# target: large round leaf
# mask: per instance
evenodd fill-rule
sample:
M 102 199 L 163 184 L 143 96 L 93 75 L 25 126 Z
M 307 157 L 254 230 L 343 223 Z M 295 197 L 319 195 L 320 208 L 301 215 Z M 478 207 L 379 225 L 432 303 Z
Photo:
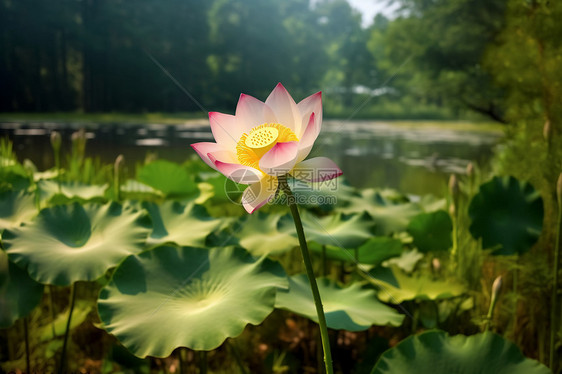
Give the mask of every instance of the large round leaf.
M 208 235 L 215 230 L 221 225 L 222 221 L 211 217 L 203 206 L 191 203 L 185 204 L 173 201 L 167 201 L 159 205 L 152 203 L 146 202 L 141 205 L 150 213 L 153 224 L 153 231 L 148 240 L 148 245 L 155 245 L 169 242 L 184 246 L 203 246 Z
M 319 278 L 317 280 L 328 327 L 334 329 L 340 329 L 350 331 L 360 331 L 368 329 L 371 325 L 386 325 L 401 326 L 404 317 L 393 309 L 383 304 L 377 300 L 375 290 L 362 288 L 359 283 L 353 283 L 350 287 L 343 288 L 327 278 Z M 289 290 L 279 290 L 277 296 L 276 307 L 291 311 L 317 322 L 318 320 L 310 285 L 306 274 L 300 274 L 289 278 Z
M 454 297 L 462 295 L 466 290 L 463 285 L 453 280 L 433 280 L 430 276 L 425 274 L 413 276 L 409 276 L 396 267 L 389 268 L 379 267 L 372 270 L 367 278 L 372 283 L 381 289 L 378 296 L 381 301 L 398 304 L 406 300 L 410 300 L 414 299 L 421 300 L 434 300 Z
M 28 221 L 37 213 L 37 209 L 35 205 L 35 195 L 24 191 L 10 191 L 0 192 L 0 234 L 3 229 L 19 226 L 22 222 Z
M 106 270 L 115 265 L 128 255 L 142 250 L 151 227 L 150 220 L 146 212 L 134 210 L 131 206 L 122 206 L 116 203 L 110 203 L 105 205 L 89 204 L 83 206 L 78 203 L 62 205 L 41 210 L 34 220 L 22 227 L 6 230 L 3 235 L 3 242 L 10 259 L 26 270 L 32 278 L 41 283 L 66 286 L 78 281 L 89 281 L 97 279 L 104 274 Z
M 8 260 L 8 256 L 4 251 L 0 250 L 0 328 L 6 328 L 12 325 L 16 320 L 29 314 L 39 303 L 43 294 L 43 285 L 36 282 L 29 277 L 26 272 L 13 263 Z
M 543 203 L 539 193 L 528 183 L 519 181 L 513 177 L 495 177 L 490 181 L 481 185 L 478 194 L 474 196 L 469 207 L 469 213 L 472 223 L 469 228 L 472 235 L 476 238 L 482 238 L 482 247 L 489 248 L 500 247 L 494 249 L 493 254 L 504 255 L 520 254 L 529 250 L 538 239 L 542 229 L 543 215 Z
M 281 216 L 276 214 L 267 214 L 259 211 L 251 215 L 246 215 L 237 223 L 238 227 L 234 229 L 235 235 L 239 240 L 240 245 L 256 256 L 267 255 L 277 255 L 288 251 L 298 245 L 298 239 L 285 231 L 280 231 L 277 229 Z
M 258 260 L 242 249 L 233 247 L 217 248 L 209 250 L 199 248 L 162 246 L 125 259 L 116 270 L 110 283 L 101 290 L 98 302 L 98 310 L 104 328 L 133 353 L 140 357 L 150 356 L 167 357 L 175 348 L 183 346 L 196 350 L 211 350 L 221 345 L 226 338 L 239 335 L 248 323 L 259 324 L 273 311 L 277 287 L 287 287 L 287 280 L 283 270 L 279 264 L 263 257 Z
M 361 192 L 361 196 L 351 199 L 349 205 L 341 209 L 343 212 L 368 212 L 376 224 L 375 231 L 376 235 L 387 235 L 406 230 L 407 225 L 413 217 L 421 212 L 422 210 L 419 204 L 403 201 L 403 199 L 392 199 L 385 197 L 382 192 L 371 189 L 366 189 Z
M 79 201 L 84 202 L 94 200 L 102 200 L 108 185 L 91 185 L 74 182 L 64 182 L 59 185 L 57 181 L 49 180 L 41 180 L 38 182 L 38 186 L 40 193 L 40 197 L 43 206 L 47 203 L 57 204 L 72 201 Z
M 199 191 L 192 175 L 190 175 L 186 168 L 173 162 L 162 160 L 157 160 L 145 165 L 139 169 L 137 177 L 139 181 L 149 186 L 161 191 L 165 194 L 171 196 L 196 194 Z
M 357 248 L 357 251 L 331 246 L 327 246 L 324 248 L 326 257 L 333 260 L 372 265 L 379 265 L 386 260 L 395 257 L 402 255 L 402 242 L 397 239 L 386 237 L 373 237 Z M 313 252 L 322 253 L 322 246 L 314 245 L 309 247 Z
M 421 213 L 412 218 L 408 225 L 407 230 L 413 238 L 414 243 L 419 250 L 424 253 L 439 251 L 447 251 L 452 245 L 452 221 L 448 213 L 442 210 L 438 210 L 430 213 Z
M 409 337 L 384 353 L 372 370 L 371 374 L 395 373 L 406 374 L 428 373 L 437 374 L 475 374 L 547 374 L 551 372 L 548 368 L 536 361 L 524 357 L 517 346 L 498 335 L 490 332 L 469 336 L 460 335 L 448 336 L 444 331 L 429 331 L 416 336 Z
M 370 216 L 366 213 L 352 214 L 347 214 L 339 213 L 322 217 L 319 217 L 305 210 L 301 210 L 301 217 L 307 241 L 312 241 L 322 245 L 330 245 L 349 249 L 358 247 L 373 236 L 373 231 L 374 223 Z M 287 215 L 282 218 L 279 227 L 280 231 L 290 233 L 296 237 L 296 232 L 293 220 L 291 216 Z

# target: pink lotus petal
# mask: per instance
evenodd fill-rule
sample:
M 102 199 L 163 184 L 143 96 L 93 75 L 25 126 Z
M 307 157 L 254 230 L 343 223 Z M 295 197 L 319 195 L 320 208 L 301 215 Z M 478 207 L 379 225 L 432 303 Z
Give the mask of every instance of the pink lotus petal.
M 208 156 L 209 153 L 220 152 L 224 152 L 224 147 L 216 143 L 206 142 L 197 143 L 191 144 L 191 146 L 201 158 L 205 163 L 214 169 L 217 170 L 214 163 Z
M 331 160 L 325 157 L 316 157 L 302 162 L 295 166 L 291 173 L 295 178 L 310 182 L 320 182 L 330 180 L 343 174 L 342 170 Z
M 307 157 L 311 150 L 320 132 L 321 122 L 316 120 L 316 114 L 312 113 L 309 118 L 307 126 L 305 131 L 299 143 L 299 147 L 297 159 L 297 163 L 303 161 Z
M 212 133 L 216 142 L 226 148 L 234 149 L 242 133 L 239 131 L 236 117 L 232 115 L 215 112 L 209 112 L 209 119 Z
M 296 135 L 301 132 L 302 122 L 302 116 L 294 100 L 281 83 L 279 83 L 264 102 L 272 109 L 278 123 L 287 127 L 294 131 Z
M 304 99 L 297 104 L 297 106 L 302 116 L 302 124 L 301 133 L 297 133 L 298 138 L 301 139 L 305 130 L 306 130 L 309 120 L 311 114 L 315 112 L 315 120 L 318 124 L 318 131 L 320 131 L 320 127 L 323 119 L 322 114 L 322 92 L 318 92 Z
M 266 106 L 265 103 L 249 95 L 241 94 L 236 109 L 236 117 L 238 133 L 238 140 L 243 133 L 248 133 L 252 128 L 260 125 L 266 122 L 266 114 L 271 117 L 271 109 Z
M 278 179 L 274 177 L 270 177 L 266 176 L 256 183 L 250 185 L 243 193 L 241 202 L 248 213 L 252 214 L 255 211 L 267 203 L 275 194 L 277 190 L 278 184 Z
M 296 162 L 296 160 L 298 153 L 299 142 L 295 141 L 289 142 L 279 142 L 266 153 L 262 157 L 259 162 L 259 166 L 266 174 L 274 176 L 280 176 L 286 174 L 291 171 Z
M 230 179 L 237 183 L 246 184 L 250 184 L 255 183 L 263 177 L 263 173 L 258 170 L 251 167 L 246 166 L 234 163 L 227 163 L 214 159 L 213 154 L 208 154 L 209 158 L 214 162 L 216 169 Z

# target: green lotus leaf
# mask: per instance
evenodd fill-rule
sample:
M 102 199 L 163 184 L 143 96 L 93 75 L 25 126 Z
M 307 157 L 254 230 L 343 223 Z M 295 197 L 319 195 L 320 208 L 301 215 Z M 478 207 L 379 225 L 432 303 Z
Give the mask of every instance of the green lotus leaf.
M 11 260 L 26 270 L 33 279 L 41 283 L 65 286 L 78 281 L 91 281 L 98 278 L 128 255 L 143 250 L 145 241 L 151 229 L 150 219 L 145 211 L 138 211 L 127 205 L 123 206 L 117 203 L 80 205 L 79 203 L 67 204 L 41 210 L 34 220 L 22 227 L 5 230 L 3 234 L 3 244 Z
M 129 198 L 132 196 L 149 196 L 164 197 L 162 192 L 151 187 L 136 180 L 128 179 L 125 183 L 120 186 L 120 191 L 124 194 Z
M 280 220 L 283 216 L 276 214 L 267 214 L 259 211 L 251 215 L 244 216 L 238 223 L 238 228 L 234 230 L 241 246 L 246 249 L 255 256 L 270 255 L 278 255 L 286 252 L 298 245 L 298 239 L 285 231 L 281 231 L 277 229 Z
M 338 206 L 342 206 L 349 202 L 352 198 L 356 198 L 358 195 L 355 189 L 347 184 L 343 177 L 321 182 L 310 183 L 291 178 L 288 181 L 299 205 L 305 208 L 315 209 L 319 209 L 323 211 L 331 211 Z
M 260 324 L 273 310 L 277 288 L 287 288 L 287 279 L 281 265 L 263 257 L 257 260 L 241 248 L 229 247 L 206 249 L 190 247 L 177 247 L 163 246 L 126 258 L 117 268 L 110 283 L 101 290 L 98 302 L 98 309 L 103 328 L 114 336 L 136 356 L 143 357 L 147 356 L 166 357 L 176 348 L 183 346 L 196 350 L 212 350 L 221 345 L 226 338 L 239 335 L 247 324 Z
M 318 278 L 317 282 L 325 313 L 328 328 L 351 331 L 360 331 L 368 329 L 372 325 L 384 326 L 385 325 L 400 326 L 404 320 L 404 315 L 378 301 L 374 290 L 364 288 L 357 282 L 345 288 L 341 287 L 331 280 L 324 278 Z M 288 310 L 317 322 L 317 315 L 309 282 L 306 274 L 299 274 L 289 278 L 289 290 L 279 290 L 277 294 L 276 307 Z
M 145 165 L 138 170 L 137 179 L 141 182 L 160 191 L 166 195 L 171 196 L 194 195 L 199 191 L 196 183 L 192 175 L 190 175 L 186 168 L 172 162 L 163 160 L 157 160 Z
M 35 205 L 35 195 L 24 191 L 16 191 L 10 190 L 8 191 L 0 192 L 0 234 L 3 229 L 19 226 L 22 223 L 28 221 L 37 214 L 37 209 Z
M 400 240 L 386 237 L 372 237 L 358 248 L 357 251 L 331 246 L 325 246 L 325 253 L 327 258 L 332 260 L 374 265 L 379 265 L 384 261 L 402 254 L 402 244 Z M 322 246 L 315 245 L 311 245 L 310 249 L 318 253 L 322 253 Z
M 396 266 L 401 269 L 408 273 L 412 272 L 419 261 L 423 258 L 423 254 L 422 254 L 415 249 L 408 251 L 404 251 L 400 256 L 391 258 L 384 262 L 385 266 Z
M 521 254 L 527 252 L 537 241 L 542 229 L 543 215 L 543 203 L 539 193 L 528 183 L 519 181 L 513 177 L 495 177 L 490 181 L 481 185 L 479 191 L 472 200 L 469 206 L 469 214 L 472 222 L 469 228 L 472 235 L 475 239 L 482 238 L 482 248 L 493 248 L 500 245 L 492 253 L 496 255 L 504 255 Z
M 16 162 L 15 160 L 5 159 L 9 162 L 6 164 L 0 163 L 0 190 L 9 190 L 13 189 L 20 190 L 26 189 L 30 186 L 31 182 L 31 178 L 29 174 L 22 165 Z
M 408 202 L 398 201 L 394 201 L 384 197 L 380 192 L 373 189 L 366 189 L 361 192 L 361 196 L 352 199 L 349 205 L 341 209 L 344 212 L 368 212 L 376 224 L 375 229 L 375 234 L 380 235 L 388 235 L 398 232 L 405 231 L 411 219 L 422 211 L 419 204 Z
M 373 284 L 381 289 L 378 294 L 380 301 L 396 304 L 398 304 L 406 300 L 433 300 L 444 299 L 459 296 L 467 291 L 464 285 L 453 280 L 433 280 L 430 276 L 425 274 L 421 275 L 409 276 L 396 267 L 387 268 L 383 267 L 379 267 L 372 270 L 366 278 Z
M 450 336 L 445 332 L 439 330 L 426 332 L 416 336 L 410 336 L 383 354 L 370 374 L 399 373 L 407 374 L 422 373 L 445 374 L 471 374 L 475 373 L 486 374 L 547 374 L 552 372 L 537 361 L 526 358 L 515 344 L 494 333 L 489 332 L 468 336 L 462 335 Z
M 447 251 L 452 245 L 452 221 L 448 213 L 442 210 L 438 210 L 430 213 L 421 213 L 412 218 L 407 228 L 408 233 L 413 237 L 413 241 L 417 248 L 423 253 L 439 251 Z
M 159 205 L 154 203 L 146 202 L 142 203 L 142 207 L 148 211 L 152 220 L 153 226 L 153 230 L 147 242 L 150 246 L 166 243 L 175 243 L 182 246 L 203 246 L 208 235 L 222 224 L 221 220 L 211 217 L 203 206 L 191 203 L 186 204 L 174 201 L 167 201 Z
M 53 180 L 41 180 L 38 182 L 38 186 L 40 193 L 40 198 L 42 202 L 59 203 L 67 203 L 72 200 L 84 202 L 96 199 L 101 201 L 104 197 L 105 192 L 109 185 L 89 185 L 76 182 L 67 182 L 61 183 L 60 190 L 58 182 Z
M 0 250 L 0 328 L 5 328 L 9 327 L 18 319 L 26 316 L 40 303 L 43 293 L 43 286 L 30 278 L 27 273 L 9 260 L 7 254 L 2 250 Z
M 328 245 L 346 248 L 347 249 L 358 247 L 364 243 L 373 236 L 373 229 L 374 223 L 369 215 L 365 213 L 353 214 L 347 214 L 339 213 L 322 217 L 319 217 L 305 210 L 301 210 L 300 214 L 307 240 L 315 242 L 322 245 Z M 279 227 L 280 231 L 289 233 L 296 237 L 296 231 L 291 215 L 286 215 L 280 220 Z

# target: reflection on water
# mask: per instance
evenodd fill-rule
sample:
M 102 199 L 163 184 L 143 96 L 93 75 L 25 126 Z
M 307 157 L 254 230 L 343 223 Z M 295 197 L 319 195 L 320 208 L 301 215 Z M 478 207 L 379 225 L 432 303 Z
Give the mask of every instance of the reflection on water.
M 342 169 L 350 184 L 357 187 L 391 187 L 406 193 L 418 195 L 429 193 L 440 195 L 444 193 L 449 173 L 463 174 L 469 161 L 484 165 L 492 157 L 492 149 L 499 139 L 498 135 L 487 133 L 397 126 L 389 123 L 362 121 L 325 121 L 323 131 L 316 143 L 311 156 L 323 155 L 332 158 Z M 42 170 L 52 167 L 53 157 L 49 141 L 49 133 L 56 128 L 64 137 L 63 147 L 69 150 L 71 133 L 82 127 L 86 127 L 88 139 L 87 155 L 99 157 L 103 162 L 111 162 L 122 153 L 132 171 L 135 162 L 144 160 L 147 152 L 154 152 L 161 158 L 181 162 L 195 154 L 189 144 L 199 141 L 213 141 L 207 121 L 202 120 L 179 125 L 80 124 L 72 123 L 0 123 L 0 136 L 7 136 L 14 142 L 14 148 L 21 159 L 29 158 Z

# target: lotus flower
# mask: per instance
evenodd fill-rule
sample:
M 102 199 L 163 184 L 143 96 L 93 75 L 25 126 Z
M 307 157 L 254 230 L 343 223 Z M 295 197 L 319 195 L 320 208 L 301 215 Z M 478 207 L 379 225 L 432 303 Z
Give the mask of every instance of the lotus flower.
M 322 105 L 321 92 L 311 95 L 297 104 L 280 82 L 264 102 L 245 94 L 241 94 L 237 106 L 235 115 L 224 114 L 216 112 L 209 112 L 210 125 L 216 143 L 208 142 L 195 143 L 191 145 L 201 158 L 211 167 L 235 182 L 249 185 L 243 193 L 241 202 L 248 212 L 252 213 L 268 202 L 275 194 L 279 185 L 278 177 L 289 174 L 298 179 L 310 182 L 326 181 L 339 176 L 343 173 L 334 162 L 325 157 L 317 157 L 306 160 L 321 129 L 322 117 Z

